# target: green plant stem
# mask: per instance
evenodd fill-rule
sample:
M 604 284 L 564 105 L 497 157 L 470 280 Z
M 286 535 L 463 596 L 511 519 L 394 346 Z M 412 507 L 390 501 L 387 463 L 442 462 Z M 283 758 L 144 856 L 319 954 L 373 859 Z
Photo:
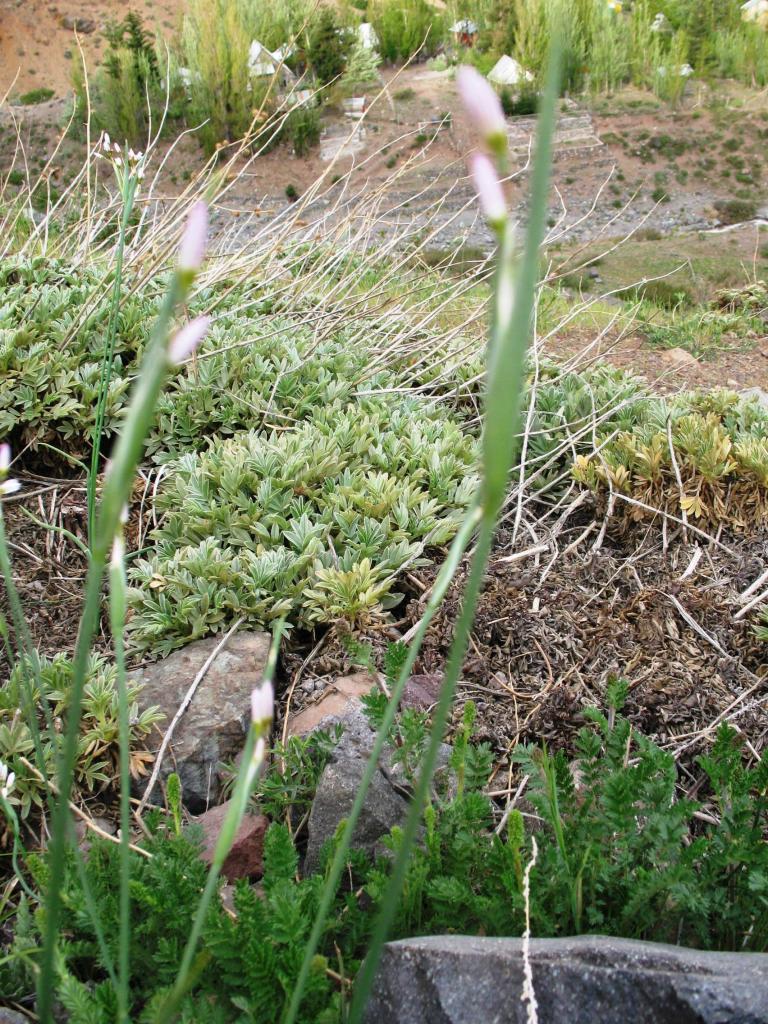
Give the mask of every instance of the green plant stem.
M 119 855 L 120 877 L 119 916 L 120 923 L 118 952 L 118 1023 L 123 1024 L 129 1023 L 130 936 L 130 726 L 125 664 L 124 633 L 127 605 L 127 586 L 123 557 L 112 561 L 110 568 L 110 626 L 114 647 L 118 696 L 119 759 L 120 779 L 120 848 Z
M 307 942 L 301 967 L 291 995 L 291 1000 L 283 1019 L 285 1024 L 293 1024 L 297 1019 L 303 995 L 312 965 L 345 864 L 353 833 L 374 775 L 378 768 L 379 759 L 394 721 L 405 685 L 411 673 L 428 627 L 441 604 L 452 581 L 480 520 L 480 508 L 476 504 L 468 512 L 452 544 L 446 559 L 438 574 L 422 618 L 390 698 L 344 829 L 335 850 L 333 859 L 328 869 L 311 933 Z
M 177 272 L 173 277 L 149 343 L 122 432 L 116 445 L 109 473 L 105 481 L 95 528 L 84 592 L 84 608 L 79 628 L 73 664 L 73 679 L 62 747 L 59 754 L 58 789 L 51 816 L 50 875 L 45 901 L 44 939 L 38 981 L 38 1015 L 43 1024 L 49 1024 L 52 1019 L 57 938 L 61 914 L 69 815 L 68 806 L 76 757 L 84 688 L 91 645 L 100 617 L 102 580 L 108 555 L 125 505 L 130 497 L 134 476 L 153 417 L 156 403 L 167 368 L 167 340 L 174 311 L 185 295 L 192 281 Z
M 494 523 L 484 519 L 478 536 L 460 615 L 456 628 L 438 704 L 433 716 L 429 740 L 403 831 L 401 843 L 367 955 L 356 980 L 349 1017 L 350 1024 L 361 1019 L 377 967 L 381 951 L 396 913 L 410 858 L 410 852 L 419 830 L 445 728 L 453 702 L 456 684 L 460 675 L 495 530 Z
M 191 931 L 184 952 L 176 981 L 168 997 L 158 1010 L 156 1019 L 158 1023 L 173 1020 L 188 989 L 193 976 L 193 965 L 199 941 L 211 901 L 216 892 L 221 871 L 247 809 L 252 792 L 265 758 L 267 739 L 272 722 L 264 721 L 259 723 L 253 723 L 249 731 L 235 788 L 217 840 L 205 887 L 197 909 Z M 284 619 L 275 624 L 271 647 L 263 679 L 273 683 L 280 642 L 284 627 Z
M 113 291 L 105 346 L 102 362 L 95 421 L 92 439 L 92 451 L 87 483 L 87 503 L 88 537 L 89 545 L 93 545 L 96 488 L 106 407 L 114 362 L 114 354 L 121 293 L 125 247 L 128 224 L 132 213 L 138 180 L 134 175 L 126 171 L 123 188 L 123 205 L 116 254 Z
M 412 850 L 419 828 L 465 655 L 500 511 L 506 496 L 509 474 L 513 466 L 525 373 L 525 356 L 534 306 L 540 246 L 544 231 L 559 71 L 559 46 L 554 45 L 541 107 L 525 251 L 517 275 L 514 269 L 512 227 L 507 219 L 501 233 L 488 358 L 485 424 L 483 443 L 482 519 L 461 609 L 419 779 L 410 806 L 392 873 L 382 900 L 378 919 L 365 961 L 356 980 L 349 1018 L 350 1024 L 360 1022 L 378 965 L 381 953 L 398 907 Z

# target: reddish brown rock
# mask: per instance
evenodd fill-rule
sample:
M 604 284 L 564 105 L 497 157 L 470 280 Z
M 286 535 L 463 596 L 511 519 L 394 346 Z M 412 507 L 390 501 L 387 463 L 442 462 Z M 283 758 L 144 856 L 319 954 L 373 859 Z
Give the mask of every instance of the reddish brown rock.
M 401 707 L 408 707 L 425 710 L 437 703 L 443 679 L 442 673 L 426 673 L 411 675 L 406 683 L 401 700 Z
M 265 834 L 270 821 L 263 815 L 247 813 L 242 820 L 231 849 L 223 865 L 222 874 L 229 882 L 244 878 L 254 878 L 261 877 L 263 870 L 263 850 Z M 207 863 L 211 863 L 221 828 L 230 805 L 229 801 L 210 809 L 203 814 L 191 819 L 192 823 L 202 826 L 204 841 L 202 856 Z
M 304 736 L 312 732 L 329 719 L 338 720 L 342 719 L 350 712 L 360 707 L 360 698 L 368 693 L 377 683 L 376 677 L 366 672 L 361 672 L 339 678 L 325 690 L 319 700 L 291 716 L 287 735 Z

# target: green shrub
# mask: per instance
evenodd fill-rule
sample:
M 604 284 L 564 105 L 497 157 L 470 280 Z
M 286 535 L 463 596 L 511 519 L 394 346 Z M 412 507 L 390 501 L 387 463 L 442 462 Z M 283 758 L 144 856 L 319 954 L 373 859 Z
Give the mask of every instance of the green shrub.
M 514 92 L 507 88 L 503 88 L 500 93 L 500 99 L 505 116 L 521 116 L 535 114 L 538 108 L 538 95 L 534 89 L 523 89 L 518 92 Z
M 768 520 L 768 413 L 753 399 L 745 400 L 735 393 L 722 389 L 707 393 L 684 393 L 671 400 L 655 399 L 647 404 L 645 417 L 607 442 L 598 457 L 577 456 L 573 475 L 581 483 L 604 495 L 609 484 L 615 493 L 630 495 L 653 507 L 668 511 L 679 518 L 684 511 L 693 523 L 706 526 L 727 524 L 732 530 L 763 524 Z M 629 521 L 651 518 L 656 514 L 618 501 L 615 514 Z M 670 453 L 670 431 L 676 460 Z
M 307 53 L 308 61 L 319 83 L 325 85 L 340 77 L 346 65 L 347 48 L 340 32 L 340 26 L 332 9 L 327 6 L 322 6 L 310 32 Z
M 723 224 L 734 224 L 754 219 L 757 213 L 757 204 L 755 200 L 731 199 L 716 202 L 715 207 Z
M 383 58 L 390 62 L 409 59 L 421 48 L 420 53 L 425 56 L 431 56 L 437 51 L 443 39 L 445 28 L 444 17 L 425 0 L 372 0 L 369 4 L 369 16 L 379 39 L 380 51 Z
M 302 105 L 291 111 L 288 117 L 285 130 L 297 157 L 303 157 L 313 148 L 318 145 L 321 131 L 320 116 L 318 108 Z
M 189 72 L 189 114 L 194 123 L 202 125 L 199 136 L 207 152 L 214 152 L 218 144 L 242 138 L 250 128 L 254 109 L 258 109 L 263 99 L 250 80 L 248 63 L 249 51 L 253 37 L 249 8 L 240 0 L 189 0 L 184 18 L 181 43 L 182 59 Z
M 23 105 L 33 105 L 41 103 L 51 99 L 55 94 L 54 90 L 46 87 L 41 87 L 29 91 L 19 96 L 18 102 Z
M 174 68 L 169 80 L 170 94 L 166 97 L 166 67 L 162 67 L 154 42 L 144 28 L 140 17 L 131 11 L 122 22 L 111 23 L 105 32 L 108 48 L 102 62 L 94 76 L 87 95 L 82 69 L 78 62 L 73 73 L 73 82 L 80 121 L 84 120 L 90 110 L 94 129 L 108 131 L 114 139 L 144 148 L 150 121 L 156 126 L 161 121 L 167 98 L 169 102 L 169 116 L 171 120 L 181 115 L 180 105 L 183 99 L 183 89 Z

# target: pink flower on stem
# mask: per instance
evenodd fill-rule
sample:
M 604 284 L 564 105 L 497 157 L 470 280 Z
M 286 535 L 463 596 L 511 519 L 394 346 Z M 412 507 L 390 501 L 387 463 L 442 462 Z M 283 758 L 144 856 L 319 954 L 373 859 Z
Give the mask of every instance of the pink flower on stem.
M 490 225 L 496 228 L 500 228 L 507 219 L 507 207 L 501 184 L 492 162 L 485 154 L 475 153 L 470 158 L 469 163 L 471 173 L 482 211 Z
M 178 262 L 179 270 L 183 273 L 197 274 L 201 266 L 205 255 L 208 229 L 208 207 L 205 202 L 199 201 L 193 205 L 189 213 L 180 246 Z
M 457 87 L 465 109 L 474 129 L 478 132 L 486 146 L 495 154 L 501 156 L 505 155 L 507 144 L 507 127 L 499 98 L 491 85 L 477 70 L 467 65 L 462 65 L 457 72 Z
M 272 721 L 274 712 L 274 692 L 272 684 L 269 680 L 265 680 L 261 685 L 253 690 L 251 696 L 252 723 L 257 726 L 267 723 Z
M 180 365 L 196 349 L 205 336 L 209 328 L 212 318 L 206 314 L 195 318 L 182 327 L 171 340 L 168 351 L 168 357 L 171 364 Z

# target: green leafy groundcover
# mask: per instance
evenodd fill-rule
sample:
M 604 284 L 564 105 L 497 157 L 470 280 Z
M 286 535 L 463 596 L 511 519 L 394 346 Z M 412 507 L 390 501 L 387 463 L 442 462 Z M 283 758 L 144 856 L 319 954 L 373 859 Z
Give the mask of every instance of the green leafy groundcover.
M 204 454 L 184 456 L 174 464 L 158 501 L 165 518 L 153 537 L 155 554 L 139 561 L 132 572 L 130 635 L 135 646 L 163 652 L 220 629 L 238 615 L 261 625 L 281 616 L 303 626 L 344 619 L 354 625 L 375 618 L 398 601 L 396 576 L 405 566 L 422 564 L 426 550 L 444 545 L 451 537 L 475 490 L 476 442 L 442 411 L 420 400 L 379 398 L 320 406 L 310 420 L 289 429 L 242 434 L 228 441 L 213 441 Z
M 365 346 L 350 344 L 350 329 L 342 327 L 320 343 L 300 317 L 277 312 L 270 301 L 259 296 L 257 287 L 245 286 L 199 296 L 196 301 L 201 307 L 216 297 L 218 310 L 211 334 L 193 367 L 186 366 L 170 377 L 162 395 L 147 446 L 148 454 L 158 462 L 185 451 L 204 449 L 210 435 L 226 436 L 264 424 L 282 426 L 300 419 L 320 405 L 350 397 L 368 360 Z M 65 262 L 40 258 L 21 263 L 0 263 L 0 441 L 10 440 L 16 448 L 50 445 L 82 460 L 90 453 L 102 359 L 107 336 L 109 275 L 95 267 L 74 267 Z M 129 396 L 130 384 L 153 323 L 165 283 L 162 275 L 136 287 L 126 286 L 119 313 L 114 368 L 104 421 L 107 438 L 117 431 Z M 225 345 L 227 352 L 211 354 Z
M 531 874 L 531 929 L 539 937 L 595 932 L 725 950 L 768 950 L 768 757 L 745 769 L 737 733 L 723 724 L 709 754 L 700 759 L 699 797 L 707 803 L 707 814 L 696 818 L 700 805 L 678 796 L 675 758 L 633 730 L 622 716 L 591 711 L 592 724 L 580 731 L 574 763 L 543 748 L 524 749 L 517 758 L 530 781 L 526 795 L 541 820 L 536 831 L 539 858 Z M 413 856 L 392 936 L 453 933 L 517 936 L 524 928 L 523 872 L 533 850 L 521 812 L 513 810 L 500 834 L 496 834 L 497 811 L 482 790 L 492 769 L 489 749 L 461 741 L 471 728 L 471 705 L 466 712 L 449 766 L 455 780 L 442 797 L 436 793 L 425 814 L 423 840 Z M 243 880 L 235 885 L 235 918 L 215 901 L 205 925 L 199 971 L 180 1018 L 186 1022 L 273 1024 L 287 1006 L 318 905 L 324 875 L 301 876 L 298 852 L 284 824 L 272 824 L 266 836 L 263 879 L 257 889 Z M 148 819 L 154 837 L 144 841 L 153 858 L 132 857 L 131 1020 L 147 1022 L 173 981 L 205 878 L 194 830 L 177 835 L 172 816 L 154 810 Z M 341 1022 L 346 995 L 364 954 L 391 863 L 386 857 L 374 863 L 360 852 L 351 854 L 310 978 L 300 1017 L 305 1024 Z M 59 999 L 75 1024 L 115 1019 L 114 994 L 86 907 L 81 875 L 71 862 L 66 882 Z M 23 998 L 32 991 L 44 912 L 24 898 L 11 945 L 0 958 L 0 989 L 7 998 Z M 119 931 L 117 846 L 95 841 L 84 868 L 111 957 L 115 958 Z M 268 808 L 280 807 L 280 790 L 303 790 L 303 776 L 282 777 L 275 772 L 261 787 Z M 427 717 L 411 710 L 410 721 L 399 725 L 413 752 L 423 746 Z M 289 752 L 288 763 L 316 780 L 308 750 Z M 45 884 L 46 862 L 31 854 L 26 861 L 37 887 Z M 626 684 L 613 683 L 608 692 L 615 711 L 626 693 Z M 401 837 L 394 828 L 387 843 L 396 849 Z

